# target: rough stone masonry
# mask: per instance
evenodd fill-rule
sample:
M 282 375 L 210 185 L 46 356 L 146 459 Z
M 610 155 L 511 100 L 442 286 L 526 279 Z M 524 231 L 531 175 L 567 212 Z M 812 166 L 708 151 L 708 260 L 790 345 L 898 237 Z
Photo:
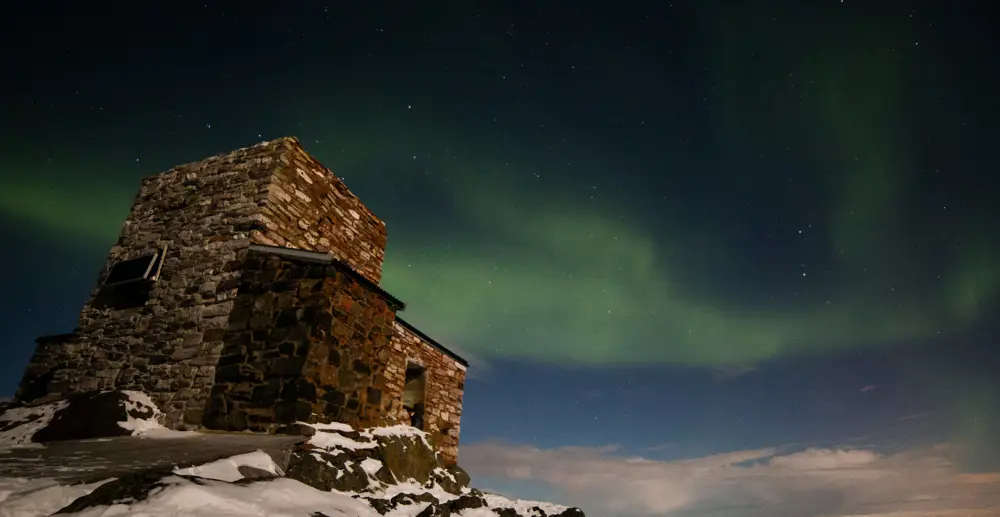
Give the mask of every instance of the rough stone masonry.
M 205 428 L 270 432 L 295 421 L 318 422 L 340 421 L 359 427 L 400 423 L 420 423 L 448 462 L 456 462 L 466 361 L 396 316 L 405 306 L 379 287 L 386 240 L 385 225 L 328 169 L 306 153 L 296 138 L 286 137 L 192 163 L 143 179 L 130 213 L 72 333 L 40 338 L 14 400 L 20 403 L 39 403 L 83 392 L 114 389 L 139 390 L 149 394 L 166 415 L 166 425 L 176 429 Z M 132 267 L 128 261 L 142 265 L 151 264 L 133 281 L 111 285 L 106 279 Z M 403 409 L 403 393 L 420 404 Z

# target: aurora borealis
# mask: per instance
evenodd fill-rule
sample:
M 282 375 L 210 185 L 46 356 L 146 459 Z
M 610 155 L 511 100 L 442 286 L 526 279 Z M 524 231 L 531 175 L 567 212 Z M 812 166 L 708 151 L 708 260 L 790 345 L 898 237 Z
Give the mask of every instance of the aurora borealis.
M 307 2 L 281 8 L 208 3 L 115 12 L 101 7 L 23 7 L 2 25 L 10 63 L 0 177 L 0 228 L 11 247 L 3 256 L 7 351 L 2 378 L 12 393 L 37 335 L 69 330 L 144 175 L 278 136 L 295 135 L 387 223 L 389 238 L 382 286 L 408 303 L 407 320 L 474 359 L 463 424 L 463 445 L 496 438 L 544 448 L 620 445 L 630 456 L 670 442 L 671 459 L 795 444 L 876 447 L 949 442 L 977 452 L 975 471 L 1000 471 L 1000 382 L 996 381 L 1000 272 L 997 139 L 1000 88 L 990 17 L 975 7 L 914 2 L 712 2 L 572 4 L 441 2 L 419 8 L 396 2 L 347 4 Z M 725 515 L 685 508 L 655 515 Z

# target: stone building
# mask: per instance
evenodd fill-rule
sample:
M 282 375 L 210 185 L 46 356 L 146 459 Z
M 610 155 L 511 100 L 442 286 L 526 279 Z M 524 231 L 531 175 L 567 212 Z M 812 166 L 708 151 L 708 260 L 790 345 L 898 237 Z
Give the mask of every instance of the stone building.
M 144 179 L 129 215 L 72 333 L 40 338 L 15 399 L 26 404 L 94 390 L 126 389 L 147 392 L 164 412 L 170 428 L 272 432 L 295 421 L 320 422 L 338 421 L 359 427 L 405 423 L 423 427 L 447 461 L 456 461 L 467 362 L 397 316 L 405 305 L 379 287 L 386 240 L 385 224 L 363 205 L 332 172 L 306 153 L 296 138 L 282 138 L 175 168 Z

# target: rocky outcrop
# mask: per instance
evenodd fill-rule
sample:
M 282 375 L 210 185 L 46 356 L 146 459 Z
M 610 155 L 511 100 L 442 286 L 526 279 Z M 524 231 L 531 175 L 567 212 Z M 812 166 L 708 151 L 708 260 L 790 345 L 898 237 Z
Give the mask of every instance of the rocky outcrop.
M 366 501 L 382 516 L 401 506 L 424 504 L 425 508 L 415 515 L 419 517 L 447 517 L 467 509 L 486 508 L 501 516 L 512 517 L 527 515 L 534 517 L 584 517 L 582 510 L 543 503 L 532 504 L 510 501 L 502 497 L 490 495 L 469 487 L 470 476 L 456 464 L 446 465 L 428 441 L 426 433 L 408 426 L 381 427 L 356 431 L 343 424 L 318 424 L 305 430 L 297 426 L 296 431 L 312 434 L 308 442 L 293 451 L 285 475 L 323 491 L 336 490 Z
M 144 393 L 130 391 L 107 391 L 77 394 L 59 401 L 33 406 L 9 406 L 0 416 L 0 445 L 12 445 L 133 435 L 161 427 L 157 421 L 163 417 L 158 409 Z
M 163 461 L 156 464 L 136 462 L 114 473 L 115 479 L 90 485 L 74 485 L 71 498 L 47 505 L 63 515 L 111 506 L 117 514 L 186 515 L 350 515 L 359 517 L 396 516 L 436 517 L 497 515 L 503 517 L 584 517 L 579 509 L 538 502 L 517 501 L 471 488 L 469 475 L 457 465 L 446 462 L 429 440 L 429 433 L 401 425 L 356 430 L 342 423 L 318 424 L 297 423 L 280 429 L 295 439 L 286 443 L 281 451 L 259 451 L 229 456 L 207 463 L 165 468 Z M 1 437 L 19 436 L 21 441 L 6 440 L 6 445 L 140 433 L 159 427 L 155 421 L 163 416 L 144 394 L 136 392 L 106 392 L 79 396 L 45 405 L 13 408 L 0 416 Z M 193 451 L 184 447 L 185 442 L 195 446 L 197 433 L 166 432 L 155 440 L 172 440 L 169 448 L 178 452 L 168 465 L 176 465 Z M 23 494 L 8 494 L 8 500 L 22 499 L 22 507 L 45 507 L 23 503 L 24 498 L 36 497 L 44 491 L 29 491 Z
M 442 464 L 440 456 L 427 441 L 426 434 L 412 427 L 402 426 L 385 427 L 356 431 L 343 424 L 318 424 L 309 427 L 315 431 L 310 440 L 292 453 L 285 475 L 321 490 L 336 490 L 346 492 L 375 493 L 391 485 L 407 484 L 428 489 L 436 488 L 457 496 L 468 487 L 469 477 L 457 464 L 447 467 Z

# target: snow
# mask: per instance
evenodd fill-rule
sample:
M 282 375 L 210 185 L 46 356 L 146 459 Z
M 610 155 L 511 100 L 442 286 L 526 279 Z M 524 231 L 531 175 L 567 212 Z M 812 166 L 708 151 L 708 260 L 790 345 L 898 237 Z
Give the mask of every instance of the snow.
M 198 466 L 174 470 L 174 474 L 186 475 L 229 482 L 237 481 L 244 478 L 237 468 L 241 466 L 247 466 L 257 468 L 278 476 L 284 474 L 269 455 L 259 450 L 254 452 L 235 456 Z
M 68 406 L 68 401 L 59 401 L 52 403 L 31 407 L 9 408 L 0 415 L 0 429 L 19 422 L 24 422 L 0 433 L 0 447 L 24 446 L 32 444 L 31 439 L 34 434 L 49 424 L 53 418 L 56 412 Z
M 434 470 L 434 474 L 441 477 L 445 477 L 451 480 L 452 482 L 457 483 L 457 480 L 452 473 L 445 469 L 440 467 Z
M 299 424 L 312 427 L 318 431 L 329 431 L 350 432 L 354 430 L 350 425 L 342 423 L 335 422 L 326 424 L 320 423 L 310 424 L 302 422 L 298 422 Z
M 317 490 L 298 481 L 282 477 L 284 473 L 268 454 L 260 450 L 195 466 L 175 470 L 143 500 L 86 509 L 74 515 L 82 517 L 105 517 L 132 515 L 143 517 L 208 516 L 306 516 L 318 512 L 331 517 L 414 517 L 428 507 L 429 503 L 402 504 L 381 516 L 361 497 L 388 500 L 400 494 L 430 494 L 443 503 L 457 498 L 437 485 L 426 487 L 411 480 L 396 484 L 384 484 L 373 478 L 385 465 L 375 458 L 366 458 L 357 464 L 368 474 L 371 485 L 361 494 Z M 53 479 L 0 478 L 0 517 L 32 517 L 52 514 L 109 480 L 83 485 L 60 485 Z M 355 431 L 350 426 L 338 423 L 308 424 L 318 431 L 308 440 L 311 445 L 330 454 L 343 454 L 345 450 L 375 449 L 379 446 L 378 437 L 403 437 L 421 441 L 430 448 L 425 432 L 405 425 L 357 430 L 358 440 L 339 434 Z M 13 408 L 0 415 L 0 429 L 17 423 L 16 427 L 0 433 L 0 447 L 42 446 L 30 442 L 32 436 L 51 422 L 55 413 L 67 405 L 66 400 L 30 408 Z M 125 391 L 127 412 L 136 413 L 153 409 L 152 417 L 144 419 L 130 416 L 120 426 L 143 438 L 174 438 L 199 436 L 194 432 L 171 431 L 159 424 L 162 414 L 149 397 L 141 392 Z M 486 494 L 487 508 L 469 509 L 456 513 L 455 517 L 496 517 L 491 508 L 512 508 L 523 517 L 537 517 L 532 508 L 537 506 L 549 514 L 561 513 L 565 507 L 547 503 L 511 500 L 500 495 Z M 268 472 L 279 477 L 243 484 L 232 484 L 245 478 L 238 470 L 243 465 Z M 454 479 L 448 471 L 439 468 L 436 474 Z M 316 458 L 333 467 L 325 456 L 314 454 Z M 346 460 L 344 468 L 349 469 L 356 463 Z M 197 483 L 180 475 L 199 478 Z M 342 470 L 337 472 L 338 479 L 345 474 Z
M 193 517 L 228 516 L 306 516 L 318 511 L 330 517 L 379 517 L 378 513 L 365 502 L 337 492 L 323 492 L 291 479 L 281 478 L 249 485 L 234 485 L 216 481 L 207 481 L 202 484 L 196 484 L 181 478 L 174 477 L 165 479 L 166 486 L 143 501 L 129 505 L 120 504 L 108 507 L 94 507 L 73 515 L 80 517 L 109 517 L 119 515 L 127 515 L 147 517 L 175 517 L 181 515 Z M 409 505 L 388 513 L 386 517 L 413 517 L 427 505 Z
M 421 494 L 428 493 L 434 496 L 440 501 L 444 502 L 456 499 L 458 496 L 445 491 L 439 486 L 435 484 L 433 488 L 424 487 L 420 484 L 413 481 L 409 481 L 388 486 L 383 490 L 377 492 L 372 496 L 384 499 L 390 499 L 399 494 L 412 494 L 416 495 Z
M 0 517 L 23 517 L 49 515 L 59 510 L 78 498 L 88 494 L 96 488 L 109 480 L 83 485 L 66 486 L 57 484 L 53 479 L 0 478 Z
M 346 449 L 350 450 L 365 449 L 373 449 L 377 447 L 377 443 L 373 442 L 362 442 L 351 439 L 336 433 L 318 432 L 310 438 L 308 443 L 318 448 L 327 450 L 334 449 Z
M 360 466 L 369 476 L 373 476 L 382 468 L 383 464 L 382 462 L 376 459 L 372 458 L 367 458 L 361 462 Z
M 547 515 L 558 514 L 568 509 L 568 507 L 545 502 L 541 502 L 525 500 L 512 500 L 501 495 L 487 493 L 483 495 L 489 507 L 501 507 L 512 508 L 520 514 L 526 516 L 532 516 L 536 513 L 531 509 L 536 506 L 544 511 Z
M 413 427 L 404 425 L 395 425 L 386 427 L 379 427 L 366 431 L 364 434 L 371 436 L 394 437 L 408 437 L 422 441 L 428 448 L 433 448 L 427 440 L 427 436 L 425 432 Z
M 498 515 L 489 508 L 475 508 L 473 509 L 468 509 L 462 510 L 454 514 L 457 517 L 495 517 Z
M 310 438 L 309 443 L 315 447 L 327 450 L 336 449 L 347 449 L 351 450 L 366 449 L 373 449 L 377 447 L 376 437 L 406 437 L 422 441 L 425 446 L 434 449 L 427 440 L 425 432 L 409 426 L 399 425 L 361 430 L 358 434 L 367 441 L 354 440 L 338 433 L 343 432 L 355 431 L 351 426 L 340 423 L 318 424 L 308 424 L 300 423 L 314 428 L 318 431 Z
M 124 390 L 121 392 L 129 398 L 124 402 L 127 420 L 117 424 L 123 428 L 131 431 L 133 436 L 148 434 L 152 432 L 158 432 L 167 430 L 156 420 L 163 415 L 147 394 L 141 392 Z M 138 419 L 131 416 L 131 412 L 141 411 L 147 408 L 152 409 L 154 415 L 149 419 Z
M 298 481 L 282 477 L 240 485 L 230 483 L 242 478 L 237 469 L 241 464 L 255 467 L 280 475 L 280 470 L 266 453 L 257 451 L 194 467 L 176 470 L 175 473 L 204 478 L 196 483 L 182 477 L 168 476 L 162 480 L 163 486 L 153 491 L 143 501 L 88 508 L 74 515 L 81 517 L 109 517 L 126 515 L 143 517 L 274 516 L 305 516 L 320 512 L 330 517 L 414 517 L 428 507 L 428 503 L 401 505 L 381 516 L 364 500 L 353 496 L 361 495 L 387 500 L 399 494 L 415 494 L 430 493 L 443 502 L 457 498 L 437 486 L 430 488 L 411 482 L 388 486 L 372 494 L 354 494 L 334 491 L 326 492 L 315 489 Z M 13 478 L 0 478 L 0 517 L 31 517 L 48 515 L 64 507 L 77 498 L 89 493 L 106 481 L 87 485 L 61 486 L 51 479 L 30 480 Z M 495 494 L 484 494 L 488 508 L 468 509 L 455 513 L 456 517 L 497 517 L 490 508 L 512 508 L 524 517 L 537 517 L 532 507 L 538 506 L 550 515 L 562 512 L 566 507 L 541 502 L 512 500 Z M 360 464 L 370 474 L 382 466 L 380 461 L 368 459 Z

